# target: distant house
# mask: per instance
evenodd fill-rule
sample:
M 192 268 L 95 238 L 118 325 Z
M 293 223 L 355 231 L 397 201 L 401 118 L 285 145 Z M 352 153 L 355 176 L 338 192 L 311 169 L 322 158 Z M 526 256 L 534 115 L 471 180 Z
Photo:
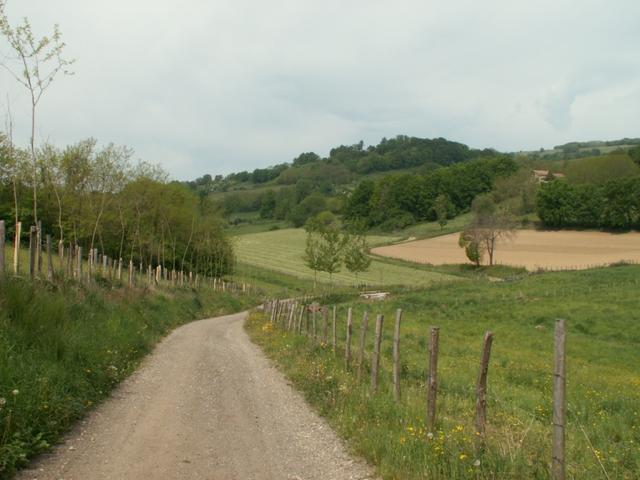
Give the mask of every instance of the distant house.
M 554 173 L 549 170 L 532 170 L 533 175 L 536 180 L 540 183 L 544 183 L 548 181 L 552 178 L 563 178 L 566 176 L 562 173 Z

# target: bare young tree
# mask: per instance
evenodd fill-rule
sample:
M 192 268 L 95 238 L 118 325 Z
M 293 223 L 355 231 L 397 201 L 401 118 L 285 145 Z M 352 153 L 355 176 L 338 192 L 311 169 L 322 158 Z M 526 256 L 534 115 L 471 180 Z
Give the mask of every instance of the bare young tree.
M 482 253 L 486 252 L 490 266 L 494 264 L 496 246 L 500 240 L 511 240 L 515 235 L 515 223 L 511 214 L 506 210 L 499 207 L 489 195 L 479 195 L 474 201 L 472 205 L 472 211 L 473 217 L 471 222 L 462 234 L 460 238 L 460 246 L 466 249 L 468 256 L 470 252 L 478 256 L 478 259 L 473 259 L 478 265 L 482 257 Z
M 34 36 L 30 22 L 26 18 L 15 27 L 11 26 L 5 12 L 7 0 L 0 0 L 0 32 L 6 39 L 13 53 L 13 57 L 6 58 L 0 65 L 12 75 L 14 79 L 29 92 L 31 107 L 31 124 L 30 147 L 32 164 L 33 186 L 33 207 L 34 223 L 38 225 L 37 210 L 37 198 L 38 170 L 35 143 L 36 109 L 44 94 L 51 85 L 58 74 L 70 75 L 74 74 L 69 69 L 75 60 L 68 60 L 63 57 L 63 51 L 66 45 L 62 40 L 61 33 L 57 24 L 53 28 L 53 35 L 38 39 Z

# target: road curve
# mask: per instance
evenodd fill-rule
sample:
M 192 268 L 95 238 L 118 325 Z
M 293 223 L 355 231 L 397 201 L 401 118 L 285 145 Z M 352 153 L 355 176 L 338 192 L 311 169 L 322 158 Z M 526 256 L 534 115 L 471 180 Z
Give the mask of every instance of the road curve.
M 249 339 L 242 326 L 247 313 L 243 313 L 190 323 L 174 331 L 145 360 L 139 370 L 121 384 L 109 399 L 97 408 L 51 453 L 41 457 L 18 475 L 18 480 L 100 480 L 105 479 L 196 480 L 369 479 L 374 478 L 370 468 L 349 456 L 333 431 L 317 416 Z

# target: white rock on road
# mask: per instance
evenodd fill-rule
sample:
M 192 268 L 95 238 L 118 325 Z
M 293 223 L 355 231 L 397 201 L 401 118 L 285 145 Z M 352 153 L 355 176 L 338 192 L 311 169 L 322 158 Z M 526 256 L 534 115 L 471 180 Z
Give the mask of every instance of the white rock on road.
M 190 323 L 176 330 L 161 342 L 136 373 L 115 390 L 112 396 L 95 410 L 51 453 L 42 456 L 17 476 L 18 480 L 125 480 L 129 479 L 172 480 L 184 479 L 229 480 L 314 480 L 375 479 L 370 467 L 350 457 L 341 442 L 323 419 L 312 411 L 297 392 L 293 391 L 284 378 L 249 340 L 242 327 L 246 313 Z

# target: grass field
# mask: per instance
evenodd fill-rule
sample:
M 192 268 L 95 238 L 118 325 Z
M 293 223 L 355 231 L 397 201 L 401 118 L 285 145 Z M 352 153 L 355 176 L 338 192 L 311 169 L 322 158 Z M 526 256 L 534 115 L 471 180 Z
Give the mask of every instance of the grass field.
M 260 267 L 306 279 L 314 279 L 314 272 L 305 265 L 302 259 L 305 247 L 306 232 L 302 229 L 286 229 L 275 231 L 243 235 L 235 237 L 235 244 L 236 252 L 239 263 Z M 359 275 L 358 282 L 373 286 L 405 285 L 414 286 L 423 286 L 445 281 L 457 280 L 458 277 L 427 270 L 389 263 L 374 259 L 368 272 Z M 347 285 L 354 285 L 357 277 L 344 269 L 340 273 L 334 274 L 333 279 L 336 284 Z M 392 241 L 398 237 L 376 235 L 368 237 L 369 245 L 384 244 Z M 329 282 L 328 274 L 318 272 L 318 281 Z
M 328 347 L 315 345 L 305 337 L 285 333 L 266 327 L 267 319 L 256 313 L 246 326 L 252 337 L 274 359 L 306 397 L 357 452 L 376 465 L 384 479 L 548 479 L 551 456 L 551 405 L 553 350 L 553 326 L 556 318 L 566 318 L 568 331 L 567 340 L 567 479 L 637 479 L 640 468 L 640 376 L 637 362 L 640 345 L 640 266 L 622 266 L 604 269 L 531 275 L 517 282 L 461 282 L 403 294 L 382 303 L 367 303 L 356 300 L 339 304 L 339 345 L 343 345 L 346 306 L 354 306 L 354 337 L 352 346 L 355 357 L 362 311 L 385 314 L 382 347 L 381 391 L 376 395 L 369 394 L 367 357 L 364 384 L 357 383 L 352 372 L 345 372 L 341 347 L 336 358 Z M 483 455 L 474 450 L 474 389 L 484 331 L 492 330 L 495 334 L 489 373 L 487 448 Z M 438 421 L 432 439 L 424 429 L 428 325 L 440 326 Z M 401 340 L 402 402 L 395 406 L 391 395 L 390 374 L 394 309 L 404 308 Z M 372 335 L 370 322 L 367 352 L 372 352 Z

